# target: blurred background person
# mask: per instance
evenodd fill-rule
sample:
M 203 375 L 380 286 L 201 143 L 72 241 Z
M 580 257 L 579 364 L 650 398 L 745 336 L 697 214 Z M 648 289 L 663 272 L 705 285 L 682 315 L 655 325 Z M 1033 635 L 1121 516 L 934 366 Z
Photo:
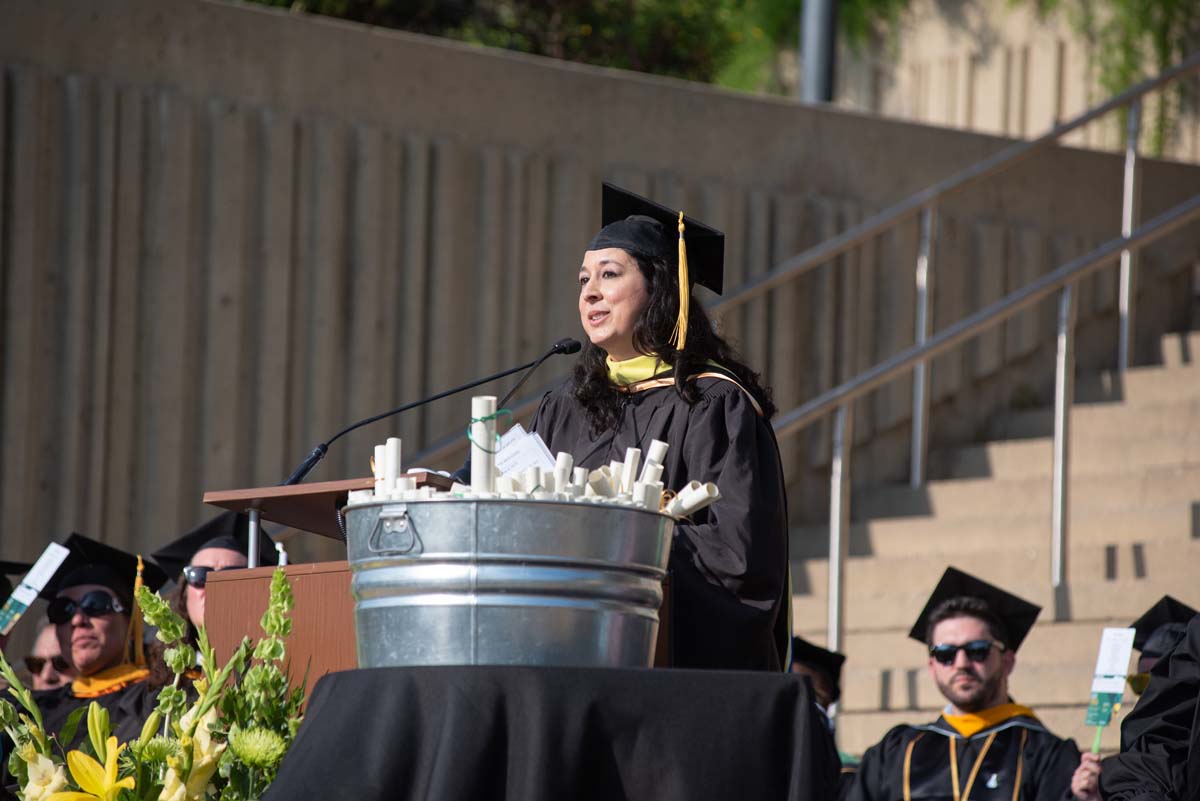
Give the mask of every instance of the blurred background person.
M 35 691 L 52 690 L 61 687 L 74 679 L 76 674 L 72 664 L 63 656 L 55 625 L 43 621 L 30 653 L 24 661 L 31 678 L 30 688 Z

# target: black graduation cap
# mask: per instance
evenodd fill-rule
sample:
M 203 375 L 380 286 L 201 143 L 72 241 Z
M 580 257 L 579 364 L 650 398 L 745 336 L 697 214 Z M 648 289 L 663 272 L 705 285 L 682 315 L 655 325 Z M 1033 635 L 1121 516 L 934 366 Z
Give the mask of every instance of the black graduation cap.
M 792 644 L 792 662 L 801 664 L 812 669 L 817 670 L 829 676 L 832 682 L 833 694 L 832 700 L 836 702 L 840 696 L 840 689 L 841 671 L 846 659 L 845 655 L 825 649 L 799 637 L 793 637 Z
M 13 589 L 13 584 L 8 580 L 8 576 L 22 576 L 32 568 L 32 564 L 23 562 L 5 561 L 0 559 L 0 604 L 7 600 Z
M 953 598 L 968 597 L 982 600 L 1004 626 L 1005 645 L 1013 652 L 1017 650 L 1032 627 L 1042 608 L 953 567 L 948 567 L 941 578 L 909 633 L 909 637 L 925 644 L 929 619 L 936 608 L 943 602 Z
M 1188 622 L 1197 614 L 1196 610 L 1168 595 L 1165 595 L 1129 627 L 1135 628 L 1134 648 L 1140 652 L 1143 657 L 1161 657 L 1173 648 L 1185 635 Z
M 178 577 L 196 553 L 205 548 L 226 548 L 248 555 L 249 517 L 245 513 L 226 511 L 201 524 L 174 541 L 153 552 L 150 557 L 171 576 Z M 275 565 L 278 561 L 278 554 L 273 543 L 260 526 L 259 533 L 259 557 L 261 565 Z
M 605 181 L 602 194 L 602 229 L 587 247 L 588 251 L 612 247 L 639 251 L 648 255 L 664 258 L 668 264 L 678 266 L 679 210 L 674 210 Z M 723 291 L 724 233 L 684 214 L 684 240 L 686 244 L 688 282 L 699 284 L 719 294 Z
M 128 609 L 132 608 L 133 591 L 137 575 L 138 556 L 77 533 L 71 533 L 62 544 L 70 551 L 68 555 L 40 593 L 47 600 L 53 600 L 60 590 L 84 584 L 97 584 L 111 589 Z M 153 591 L 157 591 L 168 578 L 158 566 L 149 561 L 144 561 L 142 576 L 143 584 Z

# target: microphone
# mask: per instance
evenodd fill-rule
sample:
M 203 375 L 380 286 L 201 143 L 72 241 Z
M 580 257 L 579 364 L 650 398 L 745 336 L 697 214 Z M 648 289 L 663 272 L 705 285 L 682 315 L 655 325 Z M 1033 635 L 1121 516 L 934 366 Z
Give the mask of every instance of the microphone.
M 539 365 L 552 355 L 577 353 L 581 348 L 580 341 L 570 338 L 564 338 L 555 343 L 549 350 L 535 360 L 482 378 L 356 422 L 338 432 L 328 440 L 317 445 L 284 482 L 280 486 L 298 485 L 325 456 L 331 444 L 346 434 L 366 425 L 501 378 L 523 370 L 529 370 L 499 404 L 499 409 L 525 381 Z

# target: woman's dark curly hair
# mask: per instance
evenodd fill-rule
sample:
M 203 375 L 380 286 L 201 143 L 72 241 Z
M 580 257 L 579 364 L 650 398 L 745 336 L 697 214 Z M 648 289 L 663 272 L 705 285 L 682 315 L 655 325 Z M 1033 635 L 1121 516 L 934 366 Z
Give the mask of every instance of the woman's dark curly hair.
M 762 384 L 759 374 L 743 363 L 732 347 L 718 334 L 701 305 L 692 297 L 690 301 L 686 343 L 683 352 L 675 349 L 672 338 L 679 307 L 677 267 L 666 260 L 635 251 L 627 251 L 636 262 L 646 282 L 649 299 L 633 330 L 633 345 L 641 354 L 654 355 L 673 368 L 676 390 L 687 403 L 693 404 L 701 397 L 694 381 L 688 381 L 689 377 L 710 369 L 709 360 L 717 363 L 751 393 L 769 420 L 776 411 L 769 389 Z M 588 342 L 574 367 L 574 396 L 586 410 L 593 436 L 617 425 L 624 396 L 609 382 L 605 350 Z

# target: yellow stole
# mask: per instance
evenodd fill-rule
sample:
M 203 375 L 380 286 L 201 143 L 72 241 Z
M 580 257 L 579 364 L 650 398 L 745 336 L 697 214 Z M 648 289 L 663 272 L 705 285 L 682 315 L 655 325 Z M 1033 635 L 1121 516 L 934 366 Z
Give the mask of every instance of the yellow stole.
M 641 355 L 631 359 L 618 361 L 606 356 L 606 365 L 609 379 L 617 386 L 622 387 L 652 378 L 657 375 L 670 370 L 671 366 L 663 362 L 656 356 Z
M 1026 716 L 1037 719 L 1033 710 L 1025 706 L 1013 703 L 1007 703 L 976 713 L 967 713 L 959 715 L 944 714 L 943 718 L 960 734 L 965 737 L 970 737 L 979 732 L 1017 716 Z
M 71 685 L 73 695 L 78 698 L 94 698 L 116 692 L 128 686 L 146 679 L 151 672 L 146 668 L 124 663 L 89 676 L 76 678 Z

